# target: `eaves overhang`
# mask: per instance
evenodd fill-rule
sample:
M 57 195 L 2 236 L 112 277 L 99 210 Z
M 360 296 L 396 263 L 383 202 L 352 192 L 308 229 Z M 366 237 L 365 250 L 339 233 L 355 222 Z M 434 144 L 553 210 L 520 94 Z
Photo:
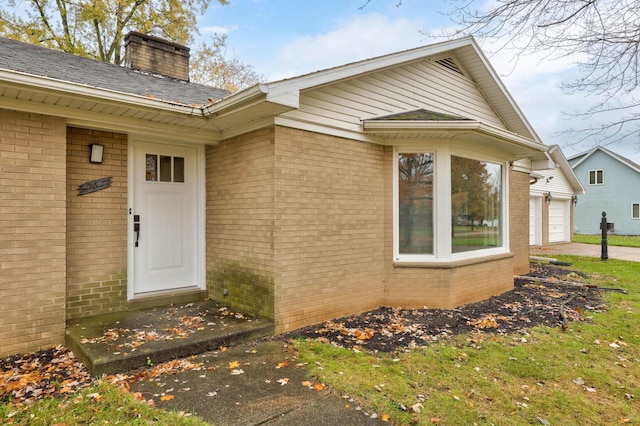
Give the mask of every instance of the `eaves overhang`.
M 362 120 L 362 128 L 365 134 L 387 140 L 388 144 L 393 144 L 393 139 L 458 139 L 487 144 L 498 148 L 509 155 L 514 160 L 527 158 L 533 160 L 546 158 L 545 153 L 548 148 L 544 145 L 533 140 L 503 129 L 474 120 L 406 120 L 375 120 Z
M 176 102 L 116 91 L 108 89 L 59 80 L 47 77 L 35 76 L 19 72 L 0 69 L 0 81 L 22 86 L 34 88 L 76 96 L 96 99 L 126 104 L 137 107 L 145 107 L 189 115 L 202 115 L 202 105 L 187 105 Z

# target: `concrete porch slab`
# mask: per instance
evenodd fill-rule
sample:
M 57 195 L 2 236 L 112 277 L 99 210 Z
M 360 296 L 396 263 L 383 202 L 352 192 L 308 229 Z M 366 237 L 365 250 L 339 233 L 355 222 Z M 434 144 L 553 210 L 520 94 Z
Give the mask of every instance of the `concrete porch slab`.
M 68 321 L 65 342 L 79 360 L 83 362 L 94 376 L 119 373 L 181 357 L 194 355 L 236 343 L 274 334 L 274 324 L 268 320 L 251 317 L 211 301 L 201 301 L 189 303 L 122 312 Z

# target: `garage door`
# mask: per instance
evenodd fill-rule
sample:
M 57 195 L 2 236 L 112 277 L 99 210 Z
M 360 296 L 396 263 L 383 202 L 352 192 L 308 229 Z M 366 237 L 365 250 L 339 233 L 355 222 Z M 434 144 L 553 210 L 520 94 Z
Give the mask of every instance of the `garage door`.
M 529 233 L 529 245 L 542 245 L 542 223 L 541 219 L 542 215 L 541 204 L 541 197 L 530 197 L 530 210 Z
M 569 200 L 551 200 L 549 208 L 549 242 L 562 242 L 569 241 L 569 231 L 570 227 L 569 218 Z

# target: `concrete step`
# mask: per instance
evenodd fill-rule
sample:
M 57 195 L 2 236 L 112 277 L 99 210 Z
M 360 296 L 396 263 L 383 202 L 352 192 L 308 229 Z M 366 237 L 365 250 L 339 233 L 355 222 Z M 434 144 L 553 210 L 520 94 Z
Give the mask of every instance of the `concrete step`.
M 211 301 L 200 301 L 179 305 L 172 305 L 104 315 L 69 321 L 64 342 L 79 360 L 83 362 L 94 376 L 99 376 L 126 372 L 131 370 L 213 350 L 217 350 L 221 347 L 274 334 L 274 324 L 267 320 L 248 316 Z

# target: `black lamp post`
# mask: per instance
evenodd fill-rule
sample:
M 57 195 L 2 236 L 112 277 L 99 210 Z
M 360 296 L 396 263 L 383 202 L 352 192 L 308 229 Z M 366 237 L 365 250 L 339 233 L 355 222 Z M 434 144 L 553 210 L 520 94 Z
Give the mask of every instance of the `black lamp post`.
M 602 212 L 602 217 L 600 226 L 601 228 L 601 260 L 606 261 L 608 258 L 608 246 L 607 233 L 608 229 L 607 224 L 606 212 Z

